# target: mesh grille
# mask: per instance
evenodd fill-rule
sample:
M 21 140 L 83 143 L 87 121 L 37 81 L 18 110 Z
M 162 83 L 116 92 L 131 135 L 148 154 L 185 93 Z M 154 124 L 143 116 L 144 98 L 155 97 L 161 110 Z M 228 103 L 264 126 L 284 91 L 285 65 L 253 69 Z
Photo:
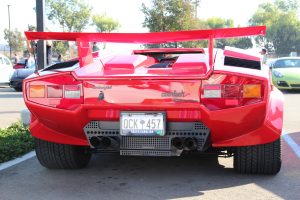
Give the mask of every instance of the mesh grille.
M 99 129 L 99 122 L 97 121 L 91 121 L 91 122 L 87 124 L 86 128 L 91 129 Z
M 165 150 L 170 149 L 171 145 L 170 138 L 168 137 L 151 137 L 140 136 L 142 137 L 136 136 L 123 136 L 121 142 L 121 149 L 152 149 Z
M 207 130 L 208 128 L 202 123 L 195 123 L 194 128 L 196 130 Z
M 175 136 L 185 136 L 189 137 L 194 136 L 204 136 L 208 133 L 204 132 L 203 133 L 201 132 L 189 132 L 185 131 L 187 132 L 181 131 L 170 131 L 166 134 L 168 135 Z
M 149 150 L 120 150 L 120 155 L 131 156 L 171 156 L 171 151 L 165 151 Z

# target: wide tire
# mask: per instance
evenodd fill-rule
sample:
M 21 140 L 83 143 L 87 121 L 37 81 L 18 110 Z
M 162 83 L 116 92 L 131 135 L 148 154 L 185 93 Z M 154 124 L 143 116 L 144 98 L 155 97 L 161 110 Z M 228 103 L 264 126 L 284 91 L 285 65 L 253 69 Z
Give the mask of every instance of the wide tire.
M 234 156 L 234 170 L 240 173 L 251 174 L 276 174 L 280 171 L 281 165 L 281 143 L 280 139 L 273 142 L 261 145 L 249 146 L 241 147 L 237 147 Z
M 47 168 L 52 169 L 78 169 L 86 167 L 90 160 L 91 156 L 91 154 L 88 147 L 70 145 L 53 143 L 35 138 L 35 149 L 37 157 L 41 165 L 42 165 Z

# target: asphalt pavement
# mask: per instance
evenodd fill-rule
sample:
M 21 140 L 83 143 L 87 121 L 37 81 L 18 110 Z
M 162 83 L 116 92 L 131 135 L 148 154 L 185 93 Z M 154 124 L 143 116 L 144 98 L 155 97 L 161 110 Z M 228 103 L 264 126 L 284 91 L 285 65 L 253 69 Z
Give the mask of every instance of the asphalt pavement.
M 300 91 L 294 92 L 285 92 L 285 99 L 284 130 L 288 137 L 282 137 L 282 153 L 283 165 L 281 170 L 276 176 L 258 175 L 243 175 L 235 173 L 232 168 L 233 158 L 208 158 L 196 156 L 163 158 L 149 157 L 128 157 L 95 155 L 87 168 L 82 170 L 49 170 L 41 166 L 35 157 L 4 170 L 0 171 L 0 200 L 22 200 L 26 199 L 37 200 L 46 199 L 44 200 L 61 199 L 67 200 L 88 199 L 112 200 L 135 199 L 229 199 L 300 199 L 300 130 L 300 123 L 299 119 L 300 107 L 299 103 L 300 97 Z M 1 115 L 1 120 L 23 106 L 21 100 L 20 93 L 0 89 L 0 113 L 7 112 Z M 11 104 L 10 108 L 1 106 L 6 102 Z M 17 100 L 12 100 L 15 95 Z M 292 146 L 290 141 L 294 142 Z

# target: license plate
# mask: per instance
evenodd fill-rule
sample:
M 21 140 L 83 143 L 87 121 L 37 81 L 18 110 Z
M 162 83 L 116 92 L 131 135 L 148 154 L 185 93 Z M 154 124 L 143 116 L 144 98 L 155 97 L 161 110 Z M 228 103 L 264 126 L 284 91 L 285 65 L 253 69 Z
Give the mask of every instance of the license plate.
M 121 119 L 120 126 L 120 134 L 123 135 L 130 136 L 128 135 L 137 136 L 164 136 L 165 134 L 165 114 L 163 113 L 132 112 L 121 112 L 120 121 Z

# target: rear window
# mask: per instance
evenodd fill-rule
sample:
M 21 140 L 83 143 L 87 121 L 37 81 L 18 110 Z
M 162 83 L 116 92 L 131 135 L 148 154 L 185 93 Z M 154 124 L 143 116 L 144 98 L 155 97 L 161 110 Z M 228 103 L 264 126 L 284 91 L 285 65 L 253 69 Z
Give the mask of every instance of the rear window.
M 261 69 L 261 65 L 260 61 L 250 60 L 238 58 L 233 57 L 225 56 L 224 63 L 224 65 L 236 67 L 239 67 L 252 69 L 256 69 L 260 70 Z

